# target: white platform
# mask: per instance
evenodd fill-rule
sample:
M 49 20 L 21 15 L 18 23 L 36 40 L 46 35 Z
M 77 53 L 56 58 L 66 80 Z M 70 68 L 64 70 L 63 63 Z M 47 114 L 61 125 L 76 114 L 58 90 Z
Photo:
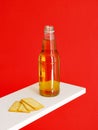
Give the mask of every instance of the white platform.
M 36 120 L 50 112 L 71 101 L 76 98 L 86 93 L 86 89 L 82 87 L 77 86 L 64 83 L 61 82 L 60 84 L 60 88 L 61 90 L 59 95 L 55 97 L 44 97 L 39 95 L 38 87 L 38 83 L 36 83 L 25 88 L 17 91 L 1 98 L 0 99 L 0 130 L 17 130 Z M 22 113 L 8 112 L 8 109 L 12 103 L 16 100 L 19 100 L 25 97 L 31 97 L 37 100 L 45 106 L 46 107 L 40 110 L 29 113 Z

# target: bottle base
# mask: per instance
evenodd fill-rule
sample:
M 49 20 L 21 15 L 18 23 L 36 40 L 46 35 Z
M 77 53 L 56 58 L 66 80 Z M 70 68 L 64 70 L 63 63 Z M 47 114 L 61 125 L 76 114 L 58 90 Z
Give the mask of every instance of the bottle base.
M 53 97 L 58 95 L 60 93 L 56 91 L 51 92 L 53 91 L 46 91 L 40 90 L 40 95 L 42 96 L 49 97 Z

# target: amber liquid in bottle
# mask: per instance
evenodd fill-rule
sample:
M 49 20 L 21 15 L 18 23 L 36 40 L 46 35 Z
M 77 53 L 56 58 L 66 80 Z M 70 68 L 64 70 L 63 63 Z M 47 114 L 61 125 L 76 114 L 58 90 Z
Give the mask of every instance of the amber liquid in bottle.
M 60 90 L 60 60 L 58 52 L 57 52 L 55 39 L 54 32 L 54 27 L 52 26 L 45 26 L 44 35 L 44 37 L 42 45 L 42 50 L 39 56 L 38 62 L 39 66 L 39 89 L 40 95 L 44 96 L 48 96 L 49 97 L 58 95 Z

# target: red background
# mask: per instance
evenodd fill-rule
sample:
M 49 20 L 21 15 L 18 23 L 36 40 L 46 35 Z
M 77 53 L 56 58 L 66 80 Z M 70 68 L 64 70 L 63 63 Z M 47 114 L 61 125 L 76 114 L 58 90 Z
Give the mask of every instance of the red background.
M 56 31 L 56 35 L 57 47 L 60 54 L 61 60 L 61 81 L 86 87 L 88 93 L 49 114 L 36 121 L 25 127 L 21 130 L 27 130 L 32 129 L 37 130 L 41 129 L 46 130 L 56 129 L 67 130 L 97 130 L 98 128 L 97 121 L 98 123 L 98 98 L 97 94 L 98 88 L 98 81 L 97 83 L 98 75 L 98 14 L 98 0 L 40 0 L 27 0 L 1 0 L 0 3 L 0 95 L 1 97 L 12 92 L 34 83 L 38 81 L 38 72 L 37 68 L 38 62 L 38 56 L 40 52 L 42 43 L 43 35 L 43 29 L 46 24 L 54 25 Z

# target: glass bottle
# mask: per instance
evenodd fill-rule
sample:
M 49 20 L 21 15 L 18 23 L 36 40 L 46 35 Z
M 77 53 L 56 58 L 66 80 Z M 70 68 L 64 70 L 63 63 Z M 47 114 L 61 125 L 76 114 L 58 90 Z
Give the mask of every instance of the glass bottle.
M 40 95 L 44 96 L 48 96 L 49 97 L 58 95 L 60 90 L 60 60 L 58 52 L 56 48 L 55 36 L 54 31 L 54 27 L 52 26 L 45 26 L 44 31 L 44 37 L 42 45 L 42 49 L 40 53 L 38 61 L 39 67 L 39 89 Z

